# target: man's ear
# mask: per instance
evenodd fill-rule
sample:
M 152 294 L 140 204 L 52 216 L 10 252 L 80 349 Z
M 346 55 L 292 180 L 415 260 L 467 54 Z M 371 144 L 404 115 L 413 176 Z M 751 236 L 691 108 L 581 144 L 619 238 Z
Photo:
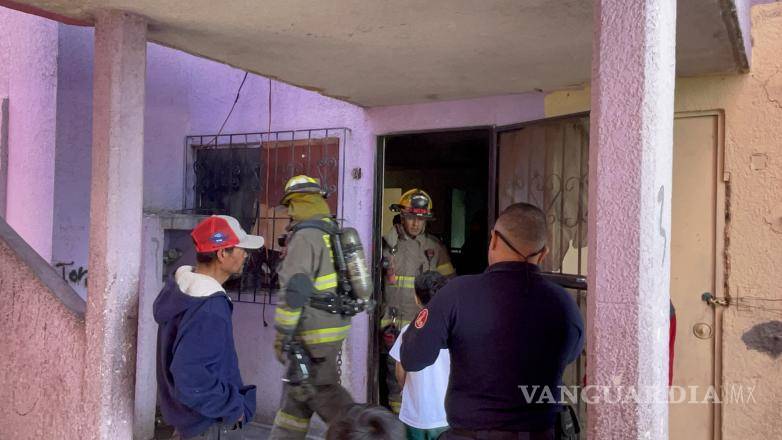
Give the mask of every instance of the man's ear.
M 536 264 L 540 265 L 545 259 L 549 253 L 549 250 L 547 246 L 544 246 L 544 247 L 540 253 L 539 256 L 538 263 Z
M 497 241 L 497 236 L 493 231 L 490 234 L 489 250 L 494 250 L 496 249 Z

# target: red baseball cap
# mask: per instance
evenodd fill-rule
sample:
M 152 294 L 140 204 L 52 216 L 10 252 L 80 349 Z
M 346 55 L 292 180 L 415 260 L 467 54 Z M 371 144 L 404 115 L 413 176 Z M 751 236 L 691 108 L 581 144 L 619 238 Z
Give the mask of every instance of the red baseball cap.
M 211 252 L 226 248 L 237 247 L 248 249 L 258 249 L 262 247 L 264 243 L 264 238 L 260 236 L 252 235 L 247 234 L 241 227 L 238 221 L 233 217 L 221 215 L 214 215 L 202 221 L 192 230 L 191 235 L 195 245 L 197 252 L 202 253 Z

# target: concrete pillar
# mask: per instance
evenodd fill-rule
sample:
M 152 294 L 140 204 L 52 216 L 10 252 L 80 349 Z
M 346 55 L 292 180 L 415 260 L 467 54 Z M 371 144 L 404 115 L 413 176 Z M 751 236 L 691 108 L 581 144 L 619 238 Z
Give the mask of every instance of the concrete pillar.
M 594 388 L 586 390 L 593 402 L 588 407 L 588 439 L 667 439 L 667 367 L 670 266 L 670 216 L 675 58 L 676 0 L 596 0 L 593 48 L 589 177 L 589 287 L 587 317 L 588 385 L 609 388 L 612 393 L 606 398 Z M 630 401 L 616 401 L 619 394 Z
M 4 96 L 0 96 L 0 218 L 5 218 L 6 214 L 7 186 L 8 160 L 8 133 L 9 113 L 8 98 Z
M 143 18 L 119 11 L 101 11 L 96 14 L 93 88 L 93 117 L 89 271 L 86 324 L 87 334 L 87 391 L 85 395 L 86 429 L 92 439 L 132 439 L 138 291 L 142 229 L 144 109 L 146 50 L 146 24 Z

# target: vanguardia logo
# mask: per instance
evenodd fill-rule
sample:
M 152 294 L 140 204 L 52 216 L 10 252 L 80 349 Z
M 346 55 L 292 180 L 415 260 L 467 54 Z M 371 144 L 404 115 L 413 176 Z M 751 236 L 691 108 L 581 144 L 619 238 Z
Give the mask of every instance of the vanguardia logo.
M 658 403 L 685 404 L 748 404 L 757 403 L 754 393 L 756 386 L 751 386 L 740 384 L 727 384 L 721 387 L 709 386 L 673 386 L 665 388 L 646 386 L 623 385 L 615 384 L 608 386 L 597 385 L 577 386 L 561 386 L 554 388 L 536 385 L 518 385 L 519 389 L 525 402 L 529 404 L 575 404 L 582 402 L 589 404 L 604 403 L 613 404 L 634 403 L 639 404 Z

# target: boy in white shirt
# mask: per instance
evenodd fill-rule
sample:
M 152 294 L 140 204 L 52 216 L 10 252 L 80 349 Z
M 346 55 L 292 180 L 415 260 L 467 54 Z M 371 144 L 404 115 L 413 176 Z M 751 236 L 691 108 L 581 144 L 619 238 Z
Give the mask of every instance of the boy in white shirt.
M 390 356 L 396 360 L 396 378 L 402 389 L 402 400 L 399 418 L 406 426 L 408 440 L 434 440 L 448 428 L 444 402 L 447 389 L 450 371 L 450 355 L 447 349 L 441 350 L 436 361 L 431 365 L 418 372 L 405 372 L 400 362 L 400 353 L 402 341 L 402 337 L 408 326 L 401 328 L 400 334 L 390 351 Z M 416 277 L 414 285 L 416 297 L 416 302 L 420 308 L 424 308 L 435 294 L 448 280 L 436 271 L 428 271 Z

